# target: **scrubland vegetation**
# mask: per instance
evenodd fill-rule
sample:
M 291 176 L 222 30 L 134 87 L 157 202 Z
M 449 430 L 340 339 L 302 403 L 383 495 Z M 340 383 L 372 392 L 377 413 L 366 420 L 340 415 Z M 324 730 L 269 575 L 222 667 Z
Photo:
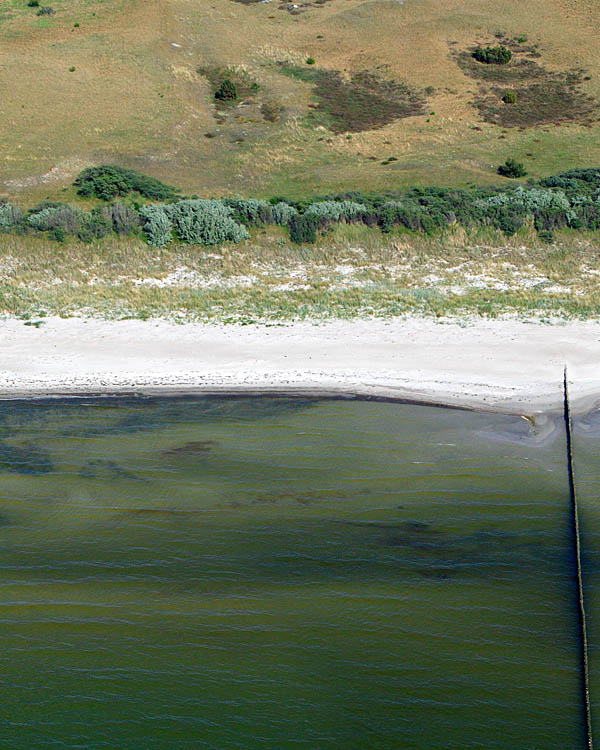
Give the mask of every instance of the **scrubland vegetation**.
M 45 202 L 25 211 L 10 203 L 0 204 L 0 311 L 33 319 L 48 315 L 92 314 L 113 317 L 167 317 L 182 321 L 190 319 L 244 322 L 355 316 L 504 314 L 595 317 L 600 313 L 600 169 L 575 170 L 528 184 L 469 189 L 415 188 L 386 195 L 351 194 L 314 197 L 304 200 L 230 198 L 206 199 L 180 196 L 173 188 L 170 202 L 144 202 L 139 190 L 129 191 L 117 168 L 100 167 L 75 181 L 87 201 L 97 184 L 97 205 L 84 211 L 79 205 Z M 129 174 L 131 185 L 147 186 L 145 179 Z M 111 179 L 122 185 L 120 197 L 115 200 Z M 153 191 L 163 191 L 162 185 L 151 183 Z
M 356 190 L 375 194 L 406 186 L 435 184 L 452 187 L 491 183 L 496 167 L 510 157 L 524 163 L 533 179 L 600 163 L 598 112 L 600 72 L 596 51 L 600 9 L 596 2 L 492 0 L 411 0 L 406 2 L 347 0 L 294 4 L 172 0 L 95 0 L 51 1 L 54 15 L 36 16 L 40 6 L 28 7 L 25 0 L 8 0 L 0 6 L 0 79 L 3 85 L 0 196 L 29 207 L 43 199 L 71 201 L 73 179 L 86 166 L 117 163 L 204 197 L 241 194 L 261 198 L 279 194 L 294 198 Z M 478 49 L 507 48 L 511 57 L 507 64 L 480 62 L 472 55 Z M 237 89 L 236 99 L 214 97 L 226 79 Z M 515 92 L 516 103 L 502 101 L 507 91 Z
M 217 245 L 227 242 L 238 243 L 249 238 L 248 228 L 272 225 L 287 226 L 292 242 L 310 244 L 340 223 L 364 224 L 385 234 L 397 229 L 410 233 L 434 234 L 456 225 L 471 229 L 486 227 L 501 230 L 506 236 L 515 235 L 529 220 L 546 241 L 551 240 L 553 231 L 561 228 L 600 230 L 600 168 L 578 169 L 513 187 L 505 185 L 459 189 L 438 187 L 414 188 L 377 194 L 359 192 L 309 197 L 301 201 L 285 197 L 273 197 L 269 200 L 250 198 L 205 199 L 182 197 L 176 189 L 132 170 L 110 165 L 85 169 L 74 182 L 80 196 L 97 198 L 106 203 L 85 211 L 76 205 L 44 200 L 26 212 L 9 202 L 0 203 L 0 230 L 19 234 L 46 233 L 55 240 L 64 241 L 67 235 L 75 235 L 85 243 L 111 234 L 144 236 L 149 245 L 160 248 L 177 241 L 192 245 Z M 500 174 L 513 179 L 527 174 L 521 163 L 509 159 L 497 169 Z M 139 203 L 146 198 L 163 198 L 162 202 Z M 120 200 L 108 202 L 119 195 Z
M 6 235 L 0 246 L 0 311 L 36 324 L 47 315 L 92 315 L 110 318 L 140 318 L 165 317 L 177 321 L 196 320 L 226 322 L 276 322 L 306 318 L 343 318 L 413 314 L 436 316 L 509 315 L 555 320 L 561 317 L 597 318 L 600 313 L 600 245 L 596 234 L 569 229 L 557 230 L 553 243 L 544 242 L 529 222 L 511 238 L 489 227 L 469 231 L 457 226 L 435 235 L 409 234 L 396 230 L 384 235 L 362 224 L 337 224 L 313 245 L 291 243 L 283 227 L 250 228 L 250 238 L 238 244 L 228 243 L 204 249 L 174 241 L 165 248 L 153 248 L 137 236 L 109 236 L 86 244 L 71 238 L 60 244 L 41 237 Z
M 593 2 L 458 0 L 412 0 L 406 3 L 323 0 L 294 4 L 225 0 L 191 3 L 181 0 L 89 0 L 49 5 L 11 0 L 0 7 L 0 78 L 5 84 L 0 112 L 6 127 L 0 154 L 0 312 L 70 314 L 81 309 L 104 315 L 167 315 L 213 319 L 279 319 L 300 316 L 458 312 L 547 311 L 589 316 L 597 314 L 595 279 L 600 211 L 600 70 L 596 52 L 600 8 Z M 580 279 L 563 265 L 562 256 L 583 274 Z M 336 267 L 353 269 L 340 278 Z

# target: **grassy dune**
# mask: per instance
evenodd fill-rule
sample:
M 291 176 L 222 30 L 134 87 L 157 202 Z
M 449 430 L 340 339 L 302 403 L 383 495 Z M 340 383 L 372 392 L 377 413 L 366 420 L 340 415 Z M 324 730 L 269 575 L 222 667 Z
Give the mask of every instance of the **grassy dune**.
M 600 8 L 594 0 L 505 0 L 419 0 L 393 1 L 330 0 L 291 12 L 276 2 L 246 4 L 232 0 L 73 0 L 49 0 L 56 14 L 41 17 L 22 0 L 5 0 L 0 9 L 0 75 L 3 93 L 0 192 L 28 203 L 47 197 L 72 197 L 71 178 L 85 165 L 112 161 L 139 169 L 196 194 L 299 195 L 338 189 L 378 190 L 402 185 L 487 183 L 493 180 L 494 167 L 510 155 L 525 162 L 533 177 L 600 162 L 600 129 L 594 104 L 600 97 L 600 49 L 596 40 Z M 494 43 L 496 34 L 523 40 L 536 51 L 535 63 L 549 74 L 564 75 L 573 68 L 579 72 L 578 94 L 591 98 L 592 115 L 573 112 L 574 120 L 529 127 L 506 127 L 485 121 L 476 103 L 482 96 L 482 82 L 467 74 L 457 56 L 477 43 Z M 392 81 L 425 97 L 423 114 L 406 116 L 372 129 L 349 133 L 328 127 L 312 83 L 284 74 L 280 63 L 339 73 L 338 84 L 366 71 L 381 81 Z M 234 67 L 259 88 L 224 111 L 216 108 L 210 76 L 196 72 Z M 275 121 L 263 117 L 264 106 L 277 113 Z M 316 65 L 305 66 L 311 56 Z
M 278 321 L 305 318 L 390 316 L 408 313 L 438 316 L 515 314 L 521 316 L 595 318 L 600 312 L 599 266 L 600 244 L 595 237 L 566 230 L 552 246 L 541 243 L 534 229 L 526 227 L 510 239 L 488 230 L 468 235 L 460 228 L 435 239 L 394 233 L 384 236 L 361 225 L 340 225 L 314 247 L 291 245 L 282 230 L 256 231 L 246 243 L 209 250 L 172 243 L 167 249 L 156 250 L 137 239 L 105 239 L 95 244 L 57 243 L 29 236 L 23 237 L 5 236 L 0 252 L 0 313 L 20 316 L 31 324 L 48 315 L 86 314 L 108 318 L 149 317 L 226 322 Z

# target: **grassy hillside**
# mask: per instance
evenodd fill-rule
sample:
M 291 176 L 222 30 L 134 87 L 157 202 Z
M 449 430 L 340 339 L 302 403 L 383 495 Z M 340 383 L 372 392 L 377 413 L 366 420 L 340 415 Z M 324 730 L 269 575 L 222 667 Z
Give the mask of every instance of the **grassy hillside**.
M 532 177 L 600 163 L 600 46 L 597 42 L 600 6 L 595 0 L 411 0 L 317 0 L 296 4 L 221 0 L 39 0 L 56 12 L 41 15 L 24 0 L 4 0 L 0 7 L 1 146 L 0 194 L 17 197 L 22 204 L 49 197 L 71 198 L 73 177 L 85 166 L 113 161 L 152 174 L 190 193 L 299 196 L 343 189 L 380 190 L 414 184 L 463 184 L 496 182 L 495 167 L 510 155 L 525 163 Z M 469 55 L 475 45 L 501 42 L 513 49 L 513 59 L 501 74 L 475 65 Z M 226 74 L 237 82 L 239 99 L 219 104 L 213 93 Z M 504 104 L 500 99 L 507 88 L 518 92 L 517 104 Z

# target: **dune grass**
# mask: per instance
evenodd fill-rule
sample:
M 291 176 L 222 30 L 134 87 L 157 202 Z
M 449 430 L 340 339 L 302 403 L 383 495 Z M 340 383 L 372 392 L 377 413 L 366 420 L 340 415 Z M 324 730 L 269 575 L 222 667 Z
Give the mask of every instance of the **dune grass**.
M 37 238 L 4 236 L 0 252 L 0 313 L 36 320 L 48 315 L 89 315 L 110 318 L 163 318 L 223 322 L 283 321 L 306 318 L 346 318 L 416 314 L 438 316 L 503 315 L 594 318 L 600 311 L 599 238 L 569 231 L 561 234 L 553 245 L 542 244 L 529 226 L 509 240 L 487 229 L 470 235 L 459 229 L 435 238 L 398 233 L 387 235 L 360 225 L 341 225 L 312 247 L 291 245 L 281 230 L 256 231 L 245 244 L 206 249 L 174 244 L 163 250 L 152 249 L 140 240 L 112 238 L 97 244 L 57 243 Z

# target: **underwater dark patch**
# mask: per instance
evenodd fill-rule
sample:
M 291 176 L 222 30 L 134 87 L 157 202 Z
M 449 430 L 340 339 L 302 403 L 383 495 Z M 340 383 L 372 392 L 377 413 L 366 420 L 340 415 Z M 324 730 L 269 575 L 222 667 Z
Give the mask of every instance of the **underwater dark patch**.
M 192 457 L 204 455 L 210 452 L 215 447 L 219 445 L 219 441 L 213 440 L 205 440 L 201 441 L 190 441 L 178 446 L 163 450 L 160 455 L 165 458 L 175 458 Z
M 122 479 L 146 481 L 120 466 L 115 461 L 104 459 L 95 459 L 86 462 L 79 471 L 79 475 L 86 478 L 107 480 Z
M 54 467 L 52 460 L 47 452 L 32 443 L 28 442 L 17 445 L 13 445 L 0 442 L 0 471 L 5 471 L 28 475 L 37 475 L 51 473 Z

